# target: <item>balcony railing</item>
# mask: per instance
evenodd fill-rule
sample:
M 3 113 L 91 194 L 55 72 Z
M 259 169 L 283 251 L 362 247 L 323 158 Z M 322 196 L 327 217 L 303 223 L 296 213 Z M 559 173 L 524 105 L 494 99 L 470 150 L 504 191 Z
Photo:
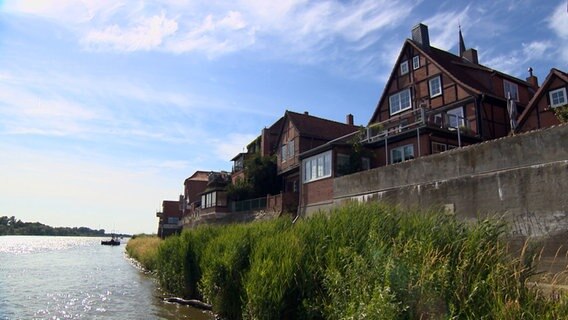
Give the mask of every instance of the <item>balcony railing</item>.
M 362 143 L 371 143 L 383 140 L 425 127 L 435 127 L 456 132 L 458 137 L 458 142 L 461 147 L 461 135 L 474 135 L 468 123 L 464 117 L 449 113 L 446 111 L 429 110 L 424 108 L 419 108 L 409 112 L 396 116 L 382 122 L 369 125 L 366 129 L 365 134 L 362 139 Z
M 234 212 L 239 212 L 256 210 L 265 209 L 267 206 L 267 198 L 265 197 L 260 197 L 262 198 L 251 199 L 239 201 L 235 201 L 231 203 L 231 211 Z

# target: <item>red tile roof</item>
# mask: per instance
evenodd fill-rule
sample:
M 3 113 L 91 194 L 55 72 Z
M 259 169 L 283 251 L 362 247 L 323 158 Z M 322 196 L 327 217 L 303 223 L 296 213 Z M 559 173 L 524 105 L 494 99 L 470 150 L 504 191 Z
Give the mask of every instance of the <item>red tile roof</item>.
M 312 116 L 311 115 L 298 113 L 286 110 L 286 115 L 294 125 L 300 133 L 300 136 L 305 137 L 309 137 L 322 140 L 332 140 L 349 134 L 356 131 L 360 128 L 354 125 L 350 125 L 343 123 L 325 119 Z

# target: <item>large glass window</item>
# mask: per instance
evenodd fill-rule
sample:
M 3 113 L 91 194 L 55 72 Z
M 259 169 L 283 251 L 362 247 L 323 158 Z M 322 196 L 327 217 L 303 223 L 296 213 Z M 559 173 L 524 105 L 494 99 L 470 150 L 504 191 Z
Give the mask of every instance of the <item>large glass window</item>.
M 288 158 L 290 159 L 294 157 L 295 153 L 295 145 L 294 140 L 292 140 L 288 142 Z
M 517 84 L 514 83 L 506 80 L 503 80 L 505 98 L 509 98 L 509 94 L 510 92 L 510 97 L 515 100 L 518 101 L 518 88 Z
M 429 89 L 430 97 L 434 97 L 442 94 L 441 77 L 439 76 L 436 77 L 429 80 Z
M 282 145 L 281 152 L 281 162 L 285 162 L 287 158 L 287 153 L 288 149 L 286 144 Z
M 389 98 L 390 110 L 390 114 L 392 115 L 403 111 L 411 108 L 411 102 L 410 89 L 406 89 L 406 90 L 401 91 L 390 96 Z
M 305 183 L 316 180 L 332 176 L 331 175 L 331 151 L 328 151 L 321 154 L 319 154 L 303 160 L 303 170 L 304 174 L 303 181 Z
M 409 160 L 414 159 L 414 149 L 412 144 L 408 145 L 407 145 L 391 149 L 391 163 L 396 163 Z
M 452 109 L 448 111 L 447 110 L 448 123 L 448 127 L 451 128 L 464 127 L 465 125 L 465 121 L 463 107 L 457 107 L 459 108 Z
M 564 105 L 568 103 L 567 99 L 567 95 L 566 88 L 561 88 L 559 89 L 553 90 L 549 92 L 550 102 L 552 108 Z

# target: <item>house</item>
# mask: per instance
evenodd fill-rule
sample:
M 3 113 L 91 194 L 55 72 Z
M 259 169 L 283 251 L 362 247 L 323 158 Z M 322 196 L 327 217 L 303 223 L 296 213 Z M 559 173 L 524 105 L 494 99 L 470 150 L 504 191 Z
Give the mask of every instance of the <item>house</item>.
M 277 144 L 277 174 L 282 178 L 282 189 L 281 198 L 283 210 L 289 212 L 296 212 L 299 203 L 301 174 L 300 169 L 301 163 L 300 154 L 323 145 L 338 138 L 352 134 L 360 129 L 353 124 L 353 115 L 348 115 L 346 123 L 341 123 L 309 115 L 309 112 L 299 113 L 286 110 L 283 121 Z M 313 159 L 314 166 L 314 171 L 309 173 L 313 175 L 314 179 L 322 178 L 328 175 L 331 169 L 331 159 L 328 153 L 323 153 L 318 157 Z
M 199 214 L 200 218 L 205 220 L 210 219 L 216 219 L 224 216 L 230 212 L 228 205 L 227 192 L 226 188 L 230 181 L 230 173 L 223 171 L 219 172 L 210 172 L 208 175 L 208 181 L 205 190 L 200 195 L 201 197 Z
M 269 127 L 262 130 L 261 135 L 247 145 L 247 152 L 240 153 L 230 160 L 233 162 L 233 167 L 231 177 L 233 185 L 240 179 L 244 179 L 245 175 L 244 171 L 245 167 L 245 161 L 258 154 L 261 156 L 271 156 L 275 154 L 276 150 L 276 145 L 283 121 L 283 116 Z
M 191 218 L 199 215 L 201 207 L 201 195 L 205 190 L 207 186 L 208 180 L 209 172 L 205 171 L 197 171 L 194 173 L 184 181 L 184 194 L 180 198 L 180 206 L 182 209 L 182 225 L 186 225 L 190 223 Z
M 375 150 L 376 161 L 379 166 L 396 163 L 462 146 L 506 136 L 511 132 L 511 117 L 507 108 L 513 100 L 517 115 L 525 108 L 536 90 L 535 86 L 528 82 L 482 65 L 478 62 L 478 55 L 475 49 L 466 49 L 461 30 L 459 32 L 459 51 L 458 55 L 430 46 L 428 28 L 425 24 L 419 24 L 412 29 L 412 38 L 405 41 L 371 119 L 364 140 L 365 144 Z
M 518 125 L 517 132 L 525 132 L 537 129 L 549 127 L 555 125 L 560 124 L 560 119 L 555 115 L 555 111 L 561 108 L 568 109 L 568 73 L 562 71 L 554 68 L 550 72 L 525 109 L 518 119 Z M 532 69 L 529 70 L 532 78 Z
M 179 233 L 181 231 L 181 227 L 179 223 L 182 216 L 182 212 L 179 201 L 171 200 L 164 200 L 162 203 L 162 211 L 155 214 L 159 219 L 158 232 L 158 236 L 162 239 L 170 235 Z

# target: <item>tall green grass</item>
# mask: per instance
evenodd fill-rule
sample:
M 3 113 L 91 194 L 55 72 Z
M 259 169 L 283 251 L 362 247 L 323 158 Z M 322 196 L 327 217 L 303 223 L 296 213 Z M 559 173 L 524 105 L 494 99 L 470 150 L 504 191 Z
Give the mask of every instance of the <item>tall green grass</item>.
M 157 266 L 157 257 L 158 249 L 161 239 L 156 236 L 139 235 L 132 238 L 128 241 L 126 246 L 126 250 L 129 256 L 136 260 L 146 269 L 150 271 L 154 271 Z
M 156 269 L 161 285 L 170 292 L 188 297 L 200 298 L 212 303 L 216 312 L 227 319 L 559 319 L 568 318 L 568 297 L 560 296 L 554 300 L 526 284 L 526 279 L 534 273 L 534 260 L 528 249 L 519 258 L 509 254 L 503 238 L 507 227 L 499 221 L 484 220 L 467 225 L 444 213 L 430 212 L 410 212 L 375 204 L 358 205 L 352 204 L 293 224 L 285 219 L 242 225 L 197 228 L 161 242 L 157 255 Z

